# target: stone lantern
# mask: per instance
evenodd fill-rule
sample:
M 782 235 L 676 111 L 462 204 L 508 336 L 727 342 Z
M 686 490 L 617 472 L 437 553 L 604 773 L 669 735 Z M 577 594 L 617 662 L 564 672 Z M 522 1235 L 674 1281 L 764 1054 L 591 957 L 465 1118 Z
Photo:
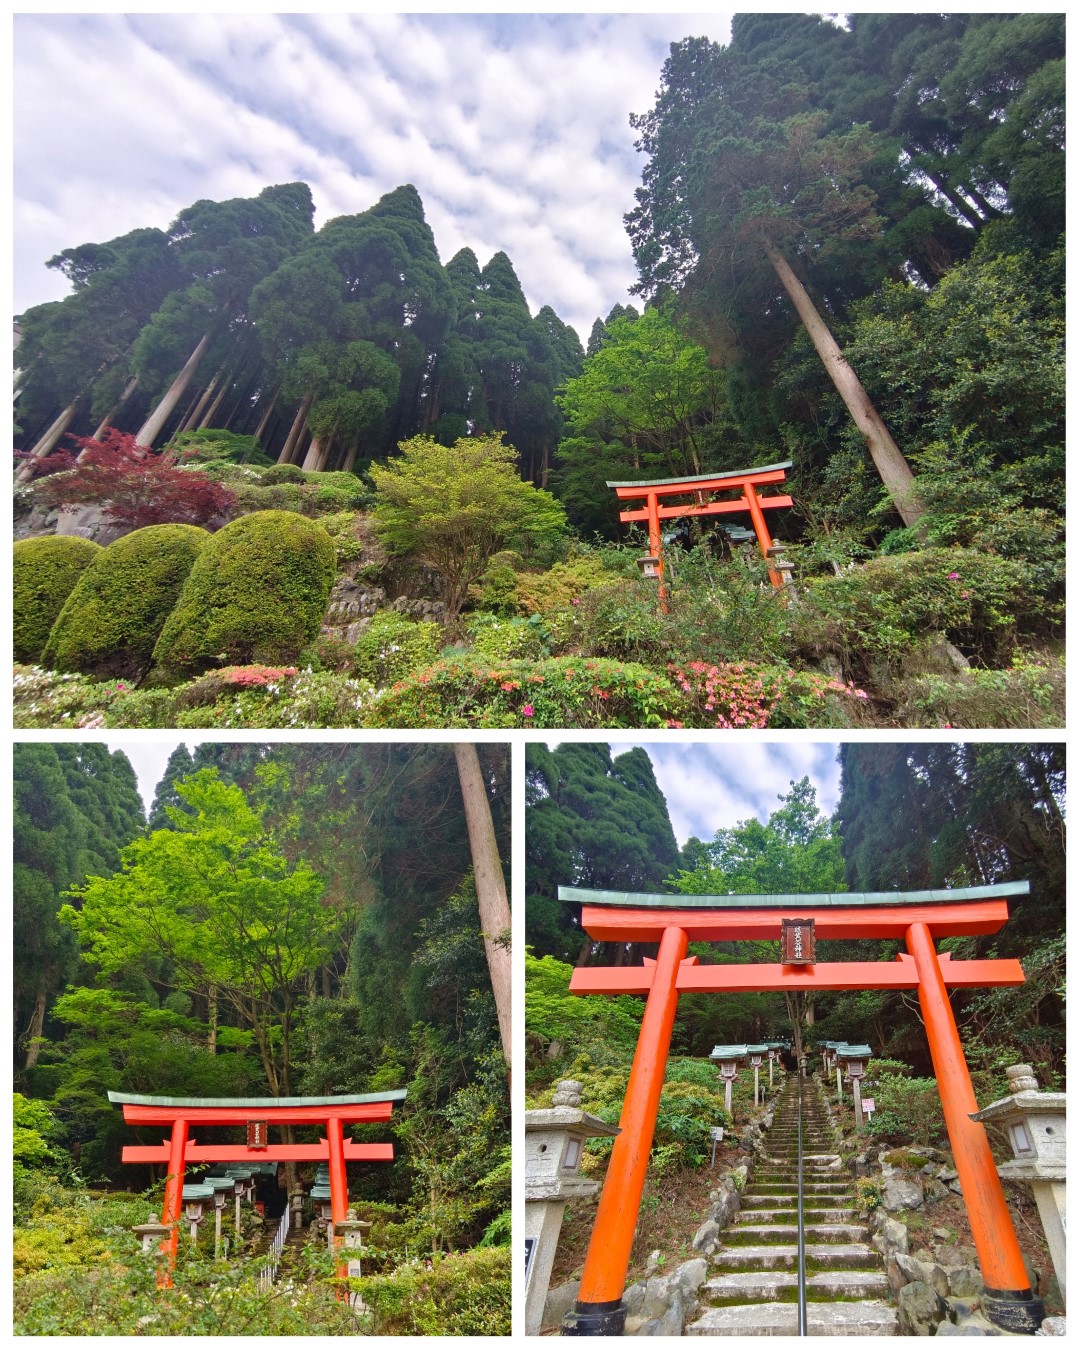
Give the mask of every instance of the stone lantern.
M 364 1238 L 370 1233 L 371 1222 L 358 1219 L 354 1207 L 347 1210 L 347 1218 L 334 1226 L 334 1234 L 342 1239 L 343 1254 L 347 1265 L 347 1276 L 355 1278 L 362 1276 L 361 1253 Z M 366 1309 L 359 1293 L 350 1293 L 349 1300 L 355 1311 L 363 1313 Z
M 146 1223 L 133 1226 L 132 1230 L 141 1241 L 141 1249 L 144 1254 L 153 1253 L 161 1255 L 160 1244 L 169 1234 L 169 1226 L 162 1224 L 156 1214 L 151 1214 Z
M 219 1258 L 221 1242 L 222 1216 L 227 1201 L 234 1191 L 234 1182 L 231 1177 L 207 1176 L 203 1183 L 212 1189 L 215 1214 L 215 1260 Z
M 970 1115 L 973 1120 L 998 1124 L 1005 1128 L 1014 1154 L 1014 1159 L 998 1166 L 999 1176 L 1029 1181 L 1039 1211 L 1056 1276 L 1064 1299 L 1066 1295 L 1065 1223 L 1066 1201 L 1065 1171 L 1066 1157 L 1066 1093 L 1041 1093 L 1030 1065 L 1017 1065 L 1007 1069 L 1012 1095 Z
M 846 1065 L 846 1076 L 852 1085 L 856 1129 L 861 1130 L 862 1124 L 861 1078 L 865 1075 L 866 1064 L 872 1053 L 870 1045 L 844 1045 L 836 1049 L 837 1058 Z
M 567 1200 L 594 1195 L 599 1183 L 579 1175 L 584 1145 L 589 1138 L 615 1136 L 619 1129 L 580 1109 L 582 1084 L 570 1079 L 557 1083 L 552 1108 L 525 1111 L 525 1151 L 524 1158 L 526 1267 L 525 1330 L 527 1335 L 539 1334 L 553 1262 Z
M 637 558 L 637 564 L 641 570 L 641 574 L 644 578 L 653 579 L 657 579 L 661 576 L 660 569 L 660 558 L 656 555 L 647 554 Z
M 746 1045 L 723 1045 L 714 1047 L 709 1058 L 718 1062 L 721 1079 L 724 1083 L 725 1099 L 725 1107 L 728 1117 L 732 1117 L 732 1087 L 738 1072 L 738 1061 L 746 1058 L 748 1052 Z
M 754 1104 L 756 1108 L 759 1104 L 760 1090 L 760 1070 L 769 1048 L 764 1044 L 759 1045 L 747 1045 L 746 1050 L 750 1064 L 754 1070 Z
M 197 1238 L 198 1227 L 204 1216 L 206 1205 L 213 1202 L 215 1192 L 211 1186 L 200 1183 L 183 1185 L 182 1192 L 182 1198 L 186 1216 L 189 1222 L 191 1242 L 195 1242 Z

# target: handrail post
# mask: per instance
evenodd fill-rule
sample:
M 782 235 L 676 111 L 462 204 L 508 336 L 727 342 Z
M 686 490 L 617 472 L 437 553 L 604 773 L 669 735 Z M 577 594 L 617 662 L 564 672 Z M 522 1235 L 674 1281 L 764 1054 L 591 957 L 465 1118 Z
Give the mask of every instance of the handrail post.
M 805 1253 L 803 1179 L 803 1124 L 802 1117 L 803 1095 L 803 1082 L 800 1078 L 797 1117 L 797 1207 L 798 1323 L 798 1336 L 808 1336 L 807 1323 Z

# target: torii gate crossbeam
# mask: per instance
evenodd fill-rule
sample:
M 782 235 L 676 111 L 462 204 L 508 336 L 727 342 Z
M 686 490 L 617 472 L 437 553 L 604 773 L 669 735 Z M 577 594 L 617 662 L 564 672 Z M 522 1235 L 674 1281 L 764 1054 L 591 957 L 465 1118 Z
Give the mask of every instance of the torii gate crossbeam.
M 1014 960 L 958 961 L 936 952 L 936 937 L 997 932 L 1008 919 L 1007 897 L 1028 894 L 1027 881 L 995 886 L 925 892 L 788 896 L 711 896 L 635 895 L 559 887 L 559 900 L 582 903 L 582 929 L 598 941 L 659 943 L 658 957 L 639 968 L 578 968 L 571 977 L 571 993 L 644 993 L 646 1002 L 620 1122 L 598 1207 L 574 1314 L 563 1325 L 563 1335 L 622 1334 L 626 1314 L 622 1299 L 680 992 L 866 988 L 917 989 L 957 1172 L 990 1305 L 1005 1305 L 1037 1326 L 1038 1312 L 984 1128 L 969 1117 L 978 1108 L 948 996 L 949 987 L 1018 985 L 1025 977 Z M 811 919 L 820 938 L 902 938 L 908 950 L 894 961 L 789 965 L 762 964 L 701 966 L 687 954 L 688 942 L 780 938 L 782 919 Z

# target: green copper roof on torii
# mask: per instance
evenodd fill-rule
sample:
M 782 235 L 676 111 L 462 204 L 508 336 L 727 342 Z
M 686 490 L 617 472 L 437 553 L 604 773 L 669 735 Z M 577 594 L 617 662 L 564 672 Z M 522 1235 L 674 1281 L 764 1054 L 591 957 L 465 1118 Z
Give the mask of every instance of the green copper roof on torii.
M 737 480 L 756 474 L 790 469 L 793 461 L 785 461 L 779 463 L 742 470 L 717 472 L 687 477 L 653 480 L 607 481 L 606 486 L 610 488 L 643 488 L 669 486 L 680 484 L 690 485 L 696 482 L 713 481 L 726 478 Z
M 869 907 L 891 907 L 907 905 L 952 904 L 1029 895 L 1030 883 L 1025 880 L 987 886 L 913 891 L 759 895 L 700 895 L 642 894 L 602 890 L 592 890 L 559 886 L 558 899 L 563 902 L 589 905 L 641 909 L 797 909 Z
M 406 1088 L 378 1093 L 354 1094 L 320 1097 L 194 1098 L 135 1095 L 108 1091 L 108 1098 L 112 1103 L 156 1107 L 233 1108 L 257 1110 L 307 1107 L 336 1106 L 405 1101 L 407 1094 Z

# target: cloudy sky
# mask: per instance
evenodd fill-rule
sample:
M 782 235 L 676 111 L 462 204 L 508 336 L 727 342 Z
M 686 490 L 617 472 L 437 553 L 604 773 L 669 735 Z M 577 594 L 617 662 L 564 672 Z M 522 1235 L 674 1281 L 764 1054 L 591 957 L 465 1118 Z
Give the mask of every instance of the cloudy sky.
M 692 836 L 710 842 L 718 829 L 728 828 L 754 816 L 763 822 L 779 807 L 779 798 L 787 792 L 791 783 L 807 776 L 817 791 L 818 807 L 829 816 L 839 801 L 840 774 L 837 743 L 785 742 L 671 742 L 665 743 L 640 743 L 650 757 L 659 786 L 666 799 L 673 828 L 680 847 Z M 630 747 L 623 743 L 609 746 L 614 756 Z
M 621 218 L 633 205 L 642 165 L 627 115 L 650 109 L 670 43 L 694 34 L 728 41 L 730 15 L 674 14 L 19 14 L 14 25 L 15 312 L 67 294 L 67 282 L 43 263 L 61 249 L 149 226 L 165 227 L 180 209 L 196 200 L 253 195 L 266 185 L 303 179 L 314 192 L 317 227 L 334 216 L 365 211 L 384 193 L 407 181 L 418 187 L 443 262 L 468 245 L 484 264 L 499 249 L 510 255 L 534 313 L 547 303 L 586 340 L 594 320 L 625 300 L 636 273 Z

